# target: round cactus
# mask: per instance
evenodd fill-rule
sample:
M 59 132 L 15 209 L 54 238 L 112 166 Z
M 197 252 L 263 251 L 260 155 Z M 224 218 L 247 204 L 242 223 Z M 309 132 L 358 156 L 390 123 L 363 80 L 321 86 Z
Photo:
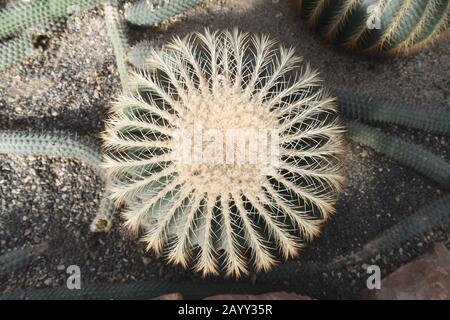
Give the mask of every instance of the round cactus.
M 206 32 L 177 37 L 160 49 L 150 51 L 143 70 L 130 75 L 129 92 L 115 103 L 104 136 L 106 155 L 103 165 L 112 177 L 111 193 L 116 202 L 125 205 L 125 225 L 133 231 L 142 231 L 148 248 L 187 268 L 191 266 L 203 275 L 224 273 L 238 278 L 252 269 L 266 271 L 281 259 L 296 256 L 306 241 L 318 235 L 321 226 L 334 210 L 334 205 L 343 180 L 341 158 L 343 151 L 342 128 L 337 117 L 334 99 L 324 90 L 316 74 L 290 49 L 280 46 L 266 36 L 252 36 L 236 31 Z
M 364 53 L 377 55 L 382 54 L 407 54 L 437 40 L 440 36 L 448 31 L 450 26 L 450 0 L 444 0 L 316 0 L 295 0 L 300 13 L 307 21 L 309 26 L 318 33 L 328 42 L 345 48 Z

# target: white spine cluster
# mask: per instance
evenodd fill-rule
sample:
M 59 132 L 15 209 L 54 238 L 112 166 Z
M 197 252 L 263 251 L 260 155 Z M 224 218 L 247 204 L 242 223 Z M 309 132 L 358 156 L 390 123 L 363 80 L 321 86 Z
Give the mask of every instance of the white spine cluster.
M 324 92 L 315 73 L 290 49 L 279 46 L 267 36 L 253 36 L 235 31 L 206 32 L 175 39 L 161 49 L 150 51 L 142 71 L 131 76 L 130 91 L 115 104 L 104 137 L 107 154 L 103 165 L 113 177 L 112 196 L 119 203 L 125 203 L 126 226 L 136 232 L 142 230 L 148 248 L 165 255 L 171 262 L 194 268 L 203 274 L 216 274 L 223 270 L 229 275 L 237 277 L 247 273 L 252 263 L 257 272 L 270 270 L 280 257 L 285 259 L 295 256 L 307 241 L 318 235 L 321 225 L 333 211 L 336 196 L 343 179 L 340 162 L 343 151 L 342 129 L 337 120 L 334 99 Z M 181 144 L 192 156 L 189 161 L 177 161 Z M 238 132 L 233 143 L 226 139 L 229 132 Z M 249 133 L 244 140 L 241 136 L 242 129 Z M 194 138 L 186 147 L 186 136 Z M 268 154 L 260 158 L 262 150 Z M 259 155 L 247 161 L 255 153 Z

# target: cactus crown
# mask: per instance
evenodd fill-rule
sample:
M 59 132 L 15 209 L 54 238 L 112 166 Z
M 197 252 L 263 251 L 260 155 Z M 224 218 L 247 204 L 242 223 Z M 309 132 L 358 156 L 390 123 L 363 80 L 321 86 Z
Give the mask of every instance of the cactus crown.
M 307 20 L 310 27 L 321 35 L 328 42 L 353 50 L 371 54 L 404 54 L 420 48 L 432 42 L 450 28 L 450 1 L 446 0 L 320 0 L 296 0 L 300 12 Z
M 104 166 L 113 178 L 112 195 L 117 202 L 126 204 L 125 218 L 127 227 L 134 231 L 143 230 L 148 248 L 165 255 L 172 262 L 187 266 L 194 260 L 195 269 L 205 275 L 225 270 L 227 274 L 237 277 L 248 272 L 250 260 L 257 270 L 268 270 L 276 263 L 279 252 L 284 259 L 295 256 L 304 243 L 318 234 L 321 225 L 334 210 L 335 194 L 343 180 L 339 158 L 342 153 L 341 127 L 336 116 L 334 100 L 322 88 L 316 74 L 306 65 L 300 66 L 301 59 L 290 49 L 279 46 L 266 36 L 252 36 L 236 31 L 206 32 L 176 38 L 161 49 L 151 51 L 146 60 L 145 68 L 131 76 L 129 82 L 130 91 L 115 103 L 104 137 L 106 152 Z

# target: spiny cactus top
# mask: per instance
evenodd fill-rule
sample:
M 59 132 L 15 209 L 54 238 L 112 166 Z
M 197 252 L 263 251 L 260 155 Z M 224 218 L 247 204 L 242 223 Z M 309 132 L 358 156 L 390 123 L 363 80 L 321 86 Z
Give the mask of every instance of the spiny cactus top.
M 305 0 L 295 0 L 302 16 L 306 18 L 310 27 L 323 36 L 326 41 L 353 50 L 371 54 L 404 54 L 420 48 L 434 41 L 450 28 L 450 0 L 444 0 Z
M 316 74 L 295 55 L 294 50 L 279 46 L 267 36 L 252 36 L 236 31 L 206 32 L 175 39 L 159 50 L 150 52 L 144 69 L 130 77 L 130 91 L 115 103 L 104 137 L 107 155 L 103 164 L 114 179 L 111 191 L 115 200 L 126 205 L 124 215 L 127 227 L 134 231 L 143 230 L 148 248 L 166 255 L 170 261 L 187 267 L 192 264 L 201 274 L 216 274 L 223 270 L 229 275 L 237 277 L 248 272 L 253 263 L 255 270 L 269 270 L 279 258 L 295 257 L 306 241 L 318 235 L 320 226 L 334 210 L 335 194 L 340 188 L 343 179 L 339 160 L 343 149 L 341 135 L 342 129 L 337 119 L 334 99 L 324 91 Z

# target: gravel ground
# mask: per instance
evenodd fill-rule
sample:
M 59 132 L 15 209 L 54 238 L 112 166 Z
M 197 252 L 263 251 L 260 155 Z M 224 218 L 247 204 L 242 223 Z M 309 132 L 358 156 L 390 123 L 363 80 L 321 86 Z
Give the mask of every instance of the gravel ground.
M 73 264 L 81 266 L 83 282 L 124 282 L 138 280 L 163 279 L 202 281 L 194 273 L 166 265 L 162 259 L 144 251 L 142 245 L 117 222 L 108 234 L 90 234 L 89 225 L 98 208 L 103 185 L 101 179 L 82 163 L 69 159 L 0 155 L 0 254 L 17 247 L 49 241 L 50 247 L 45 254 L 37 258 L 24 270 L 0 279 L 0 290 L 62 286 L 66 279 L 64 268 Z M 129 29 L 134 43 L 141 40 L 161 41 L 196 30 L 238 27 L 245 31 L 270 33 L 286 45 L 293 45 L 312 67 L 319 69 L 326 84 L 349 89 L 362 94 L 400 101 L 433 109 L 450 110 L 450 41 L 445 41 L 412 56 L 387 60 L 362 58 L 339 51 L 319 42 L 296 16 L 292 2 L 287 0 L 214 0 L 159 28 Z M 52 38 L 49 45 L 37 58 L 0 74 L 0 128 L 5 129 L 39 130 L 62 129 L 96 137 L 101 132 L 109 104 L 121 90 L 112 51 L 104 26 L 102 10 L 91 10 L 70 18 L 67 29 L 56 38 Z M 420 175 L 369 149 L 350 143 L 347 159 L 348 181 L 338 203 L 337 211 L 318 238 L 297 259 L 299 264 L 308 261 L 324 261 L 357 249 L 384 230 L 415 211 L 419 207 L 440 197 L 445 191 Z M 358 265 L 343 273 L 322 275 L 315 279 L 306 279 L 298 285 L 302 293 L 318 298 L 352 298 L 364 286 L 366 275 L 364 269 Z M 449 230 L 438 230 L 404 245 L 394 252 L 388 252 L 367 263 L 379 263 L 383 276 L 424 252 L 432 241 L 448 241 Z M 396 134 L 407 140 L 419 143 L 448 160 L 450 153 L 449 138 L 393 126 L 382 126 L 385 130 Z

